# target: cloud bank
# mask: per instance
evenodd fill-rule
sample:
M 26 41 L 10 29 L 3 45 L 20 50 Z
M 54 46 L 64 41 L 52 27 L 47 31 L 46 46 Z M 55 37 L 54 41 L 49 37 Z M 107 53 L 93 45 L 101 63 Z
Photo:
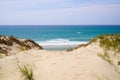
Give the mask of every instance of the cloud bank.
M 120 5 L 120 1 L 118 0 L 110 0 L 102 1 L 104 0 L 99 1 L 93 0 L 42 0 L 44 1 L 36 0 L 19 0 L 21 1 L 15 0 L 1 0 L 0 3 L 0 21 L 0 25 L 120 25 Z

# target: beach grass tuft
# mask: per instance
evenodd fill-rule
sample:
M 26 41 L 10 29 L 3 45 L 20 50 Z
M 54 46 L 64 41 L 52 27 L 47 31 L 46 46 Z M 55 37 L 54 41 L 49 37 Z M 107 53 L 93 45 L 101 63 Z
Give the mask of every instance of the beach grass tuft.
M 100 46 L 107 50 L 112 50 L 118 53 L 120 52 L 120 34 L 109 34 L 105 35 L 101 35 L 97 37 L 100 39 Z
M 101 35 L 91 40 L 90 43 L 98 41 L 100 42 L 100 47 L 102 47 L 106 50 L 112 50 L 118 53 L 120 52 L 120 34 L 103 34 L 105 35 Z
M 31 67 L 24 65 L 18 65 L 18 67 L 20 70 L 20 71 L 25 78 L 25 80 L 34 80 L 33 75 L 33 71 Z
M 97 54 L 97 56 L 101 57 L 101 58 L 111 64 L 112 64 L 111 60 L 109 58 L 108 54 L 103 54 L 105 55 L 101 54 Z
M 120 65 L 120 61 L 118 61 L 118 65 Z
M 69 48 L 68 47 L 67 52 L 73 51 L 75 49 L 73 48 Z

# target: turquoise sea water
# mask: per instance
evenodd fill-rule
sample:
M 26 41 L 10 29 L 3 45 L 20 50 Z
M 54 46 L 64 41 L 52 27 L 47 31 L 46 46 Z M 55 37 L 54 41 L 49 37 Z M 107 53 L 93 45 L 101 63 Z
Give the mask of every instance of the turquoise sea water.
M 41 45 L 46 49 L 57 50 L 64 49 L 71 47 L 77 46 L 79 44 L 85 43 L 92 39 L 93 38 L 101 34 L 120 34 L 120 25 L 100 25 L 102 26 L 94 25 L 95 26 L 89 25 L 52 25 L 54 26 L 50 25 L 51 26 L 47 25 L 45 26 L 40 25 L 40 26 L 31 25 L 23 26 L 25 25 L 20 26 L 16 25 L 12 26 L 7 25 L 3 26 L 1 24 L 0 29 L 0 35 L 11 35 L 21 38 L 27 38 L 31 39 L 35 41 Z

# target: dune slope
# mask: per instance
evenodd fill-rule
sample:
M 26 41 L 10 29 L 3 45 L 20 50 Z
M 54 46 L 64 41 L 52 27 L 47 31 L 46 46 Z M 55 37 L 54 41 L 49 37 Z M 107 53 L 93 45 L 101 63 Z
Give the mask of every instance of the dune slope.
M 33 79 L 31 80 L 120 80 L 120 76 L 119 71 L 117 71 L 119 68 L 119 66 L 117 67 L 118 69 L 112 64 L 97 54 L 104 54 L 104 49 L 99 46 L 99 42 L 94 42 L 86 46 L 83 46 L 79 48 L 72 51 L 66 52 L 68 51 L 54 51 L 38 50 L 32 49 L 20 52 L 17 54 L 3 58 L 0 59 L 0 80 L 25 80 L 26 77 L 22 74 L 18 66 L 19 65 L 24 65 L 32 69 L 33 73 Z M 119 56 L 116 57 L 118 57 L 117 59 L 113 59 L 113 61 L 112 63 L 116 62 L 114 60 L 118 60 Z M 111 60 L 112 62 L 112 58 L 110 58 Z

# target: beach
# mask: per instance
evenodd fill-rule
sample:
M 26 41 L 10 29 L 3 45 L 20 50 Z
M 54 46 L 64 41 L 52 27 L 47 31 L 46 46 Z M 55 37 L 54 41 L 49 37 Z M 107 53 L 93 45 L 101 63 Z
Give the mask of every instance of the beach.
M 24 80 L 25 78 L 25 76 L 21 73 L 19 68 L 18 65 L 22 67 L 22 65 L 27 66 L 27 68 L 31 68 L 32 70 L 33 76 L 31 77 L 35 78 L 32 80 L 120 80 L 120 77 L 119 70 L 116 68 L 120 69 L 119 66 L 117 68 L 113 65 L 118 63 L 116 62 L 119 61 L 120 57 L 120 56 L 114 56 L 111 58 L 110 58 L 114 63 L 115 64 L 112 64 L 107 61 L 98 55 L 98 54 L 102 54 L 104 53 L 104 49 L 103 48 L 99 46 L 99 42 L 94 42 L 90 44 L 85 46 L 82 46 L 78 48 L 71 51 L 55 51 L 41 50 L 35 49 L 25 50 L 18 53 L 14 55 L 8 56 L 5 57 L 0 59 L 0 80 Z
M 54 26 L 22 26 L 0 26 L 0 76 L 0 80 L 120 80 L 120 45 L 119 40 L 120 42 L 120 37 L 119 26 L 66 26 L 60 26 L 62 27 Z M 14 29 L 15 31 L 12 30 Z
M 40 45 L 46 50 L 65 50 L 69 48 L 72 48 L 84 43 L 87 43 L 92 39 L 98 36 L 98 35 L 105 34 L 120 34 L 120 26 L 118 25 L 12 25 L 14 26 L 6 25 L 0 25 L 0 34 L 3 35 L 11 35 L 15 36 L 19 38 L 26 39 L 31 39 L 33 40 Z
M 120 0 L 0 0 L 0 80 L 120 80 Z

